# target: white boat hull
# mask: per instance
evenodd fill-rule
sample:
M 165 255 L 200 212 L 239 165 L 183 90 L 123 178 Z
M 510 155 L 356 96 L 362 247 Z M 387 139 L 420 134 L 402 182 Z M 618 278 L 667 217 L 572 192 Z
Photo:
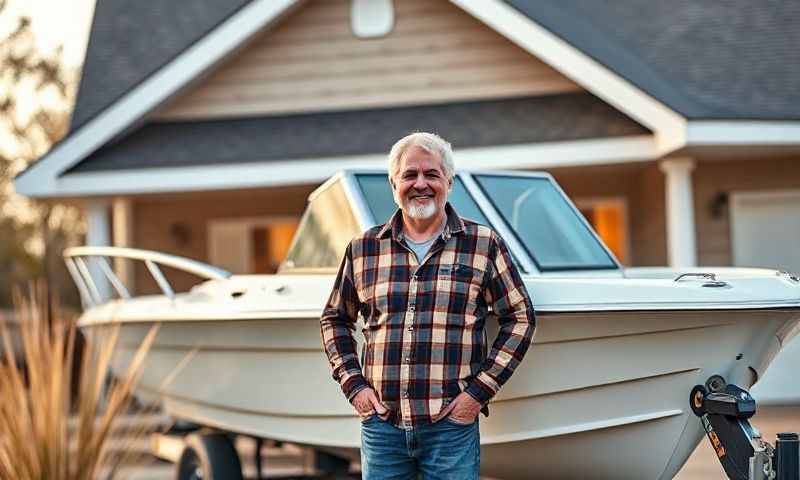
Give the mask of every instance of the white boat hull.
M 783 347 L 762 378 L 751 392 L 760 405 L 795 405 L 800 404 L 800 384 L 797 377 L 800 366 L 800 337 L 796 336 Z
M 482 473 L 497 478 L 672 478 L 702 438 L 700 424 L 687 407 L 689 390 L 713 374 L 721 374 L 729 381 L 748 387 L 763 369 L 781 347 L 777 335 L 798 318 L 797 310 L 745 311 L 648 311 L 541 314 L 533 346 L 514 376 L 490 405 L 490 417 L 481 419 Z M 227 430 L 314 446 L 350 450 L 354 455 L 359 445 L 359 420 L 333 380 L 320 342 L 318 318 L 246 320 L 163 321 L 147 363 L 139 392 L 160 397 L 167 412 L 176 417 Z M 115 366 L 123 370 L 151 322 L 125 322 Z

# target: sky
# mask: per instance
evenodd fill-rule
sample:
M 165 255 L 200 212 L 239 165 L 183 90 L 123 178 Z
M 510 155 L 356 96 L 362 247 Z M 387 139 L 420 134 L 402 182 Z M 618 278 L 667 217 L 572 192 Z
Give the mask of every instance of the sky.
M 78 67 L 82 63 L 86 48 L 95 0 L 7 0 L 8 4 L 3 12 L 0 21 L 0 31 L 6 32 L 14 28 L 19 16 L 24 15 L 31 17 L 34 31 L 40 47 L 44 51 L 52 51 L 59 45 L 64 45 L 63 60 L 66 65 Z
M 63 45 L 61 60 L 68 69 L 78 70 L 83 63 L 95 4 L 95 0 L 7 0 L 6 6 L 0 15 L 0 38 L 4 37 L 17 27 L 20 17 L 27 16 L 31 18 L 31 26 L 39 49 L 45 54 L 50 53 Z M 58 106 L 64 101 L 52 91 L 37 92 L 35 80 L 23 79 L 14 88 L 12 92 L 17 102 L 17 111 L 19 119 L 24 119 L 40 105 Z M 14 154 L 8 132 L 0 131 L 0 141 L 6 152 Z
M 15 29 L 21 16 L 29 16 L 32 21 L 31 25 L 39 48 L 44 52 L 51 52 L 63 44 L 62 61 L 67 67 L 78 69 L 83 62 L 94 8 L 95 0 L 7 0 L 7 5 L 0 15 L 0 39 Z M 47 103 L 48 99 L 42 96 L 35 96 L 33 82 L 22 83 L 17 86 L 14 92 L 18 103 L 19 111 L 24 113 L 34 108 L 37 102 Z M 33 218 L 27 202 L 18 196 L 12 195 L 0 207 L 0 216 L 11 216 L 23 221 L 29 221 Z M 13 154 L 13 142 L 6 132 L 0 130 L 0 142 L 7 153 Z M 42 250 L 42 245 L 26 245 L 34 254 Z M 12 187 L 8 185 L 1 188 Z

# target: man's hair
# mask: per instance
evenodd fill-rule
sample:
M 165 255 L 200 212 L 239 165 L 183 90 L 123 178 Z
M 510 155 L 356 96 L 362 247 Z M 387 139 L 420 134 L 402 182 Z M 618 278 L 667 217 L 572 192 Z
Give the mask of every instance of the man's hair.
M 391 183 L 399 172 L 401 165 L 401 159 L 408 149 L 414 146 L 417 146 L 432 154 L 436 154 L 441 158 L 443 172 L 449 181 L 453 179 L 455 171 L 451 144 L 436 134 L 425 132 L 415 132 L 404 137 L 397 141 L 391 149 L 388 157 L 389 163 L 389 178 Z

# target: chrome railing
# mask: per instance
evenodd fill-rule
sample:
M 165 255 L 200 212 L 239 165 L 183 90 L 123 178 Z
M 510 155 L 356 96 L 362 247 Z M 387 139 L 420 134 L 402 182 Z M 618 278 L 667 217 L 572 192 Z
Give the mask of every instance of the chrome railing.
M 175 292 L 159 267 L 161 265 L 177 269 L 208 280 L 220 280 L 230 278 L 231 272 L 187 258 L 153 251 L 121 247 L 90 246 L 88 247 L 74 247 L 66 249 L 63 254 L 67 268 L 79 292 L 84 308 L 100 305 L 112 298 L 105 298 L 102 292 L 103 288 L 98 285 L 96 277 L 105 278 L 115 290 L 120 299 L 131 299 L 131 294 L 109 264 L 108 258 L 142 261 L 166 297 L 175 298 Z M 92 271 L 100 273 L 93 276 Z

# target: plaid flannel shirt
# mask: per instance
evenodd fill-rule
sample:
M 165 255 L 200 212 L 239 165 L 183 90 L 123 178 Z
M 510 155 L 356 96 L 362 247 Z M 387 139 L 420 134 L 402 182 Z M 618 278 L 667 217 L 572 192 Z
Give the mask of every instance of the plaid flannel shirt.
M 503 240 L 490 228 L 459 217 L 448 202 L 446 225 L 421 263 L 404 241 L 400 209 L 385 225 L 373 227 L 351 241 L 346 250 L 331 294 L 321 319 L 322 339 L 333 373 L 349 400 L 365 387 L 372 387 L 389 410 L 388 420 L 399 427 L 408 428 L 437 421 L 441 412 L 460 392 L 465 391 L 485 406 L 509 378 L 529 347 L 535 326 L 534 307 Z M 496 317 L 500 324 L 499 332 L 487 357 L 484 326 L 488 317 Z M 359 313 L 363 316 L 365 344 L 359 360 L 353 333 Z

